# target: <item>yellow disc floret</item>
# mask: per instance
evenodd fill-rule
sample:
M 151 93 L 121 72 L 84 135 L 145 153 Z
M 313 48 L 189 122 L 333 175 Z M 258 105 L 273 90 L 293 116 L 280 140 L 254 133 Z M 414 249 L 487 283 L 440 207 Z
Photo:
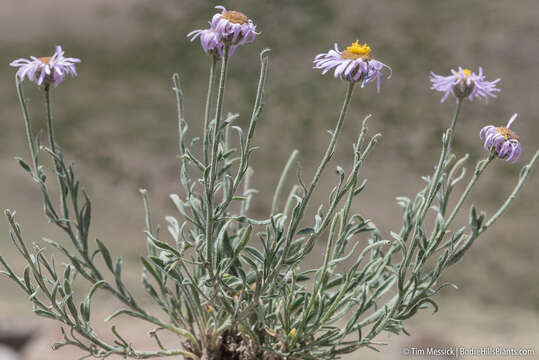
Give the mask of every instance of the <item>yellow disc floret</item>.
M 358 40 L 350 46 L 349 46 L 345 49 L 351 53 L 364 56 L 369 56 L 371 50 L 370 46 L 369 46 L 365 43 L 362 45 L 359 44 L 359 40 Z
M 511 130 L 509 128 L 503 127 L 496 127 L 496 129 L 498 132 L 500 134 L 507 140 L 513 139 L 519 141 L 519 138 L 516 133 L 515 133 Z
M 470 77 L 472 73 L 473 72 L 469 69 L 463 69 L 462 72 L 466 78 Z
M 341 58 L 346 59 L 355 59 L 353 60 L 360 58 L 366 60 L 370 60 L 371 58 L 370 56 L 371 48 L 365 43 L 362 45 L 359 44 L 359 40 L 355 41 L 352 45 L 347 47 L 341 54 Z
M 233 23 L 242 24 L 248 23 L 249 19 L 246 15 L 238 11 L 228 10 L 230 11 L 224 11 L 221 17 Z

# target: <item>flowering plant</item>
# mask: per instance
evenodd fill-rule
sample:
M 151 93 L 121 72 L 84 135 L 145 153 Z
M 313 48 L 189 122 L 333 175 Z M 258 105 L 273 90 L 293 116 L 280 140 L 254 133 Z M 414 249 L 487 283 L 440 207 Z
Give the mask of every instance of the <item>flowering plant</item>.
M 424 177 L 425 185 L 413 198 L 399 197 L 397 201 L 403 209 L 403 222 L 387 239 L 369 218 L 353 211 L 353 201 L 364 191 L 366 182 L 359 179 L 360 170 L 382 135 L 368 136 L 366 117 L 354 146 L 354 160 L 349 173 L 337 166 L 338 178 L 326 205 L 320 205 L 313 220 L 304 215 L 335 151 L 356 83 L 362 87 L 375 79 L 379 90 L 385 64 L 371 57 L 371 47 L 356 42 L 341 52 L 338 48 L 314 58 L 315 67 L 324 73 L 331 70 L 347 84 L 345 98 L 327 148 L 311 182 L 306 182 L 298 171 L 297 182 L 285 197 L 281 196 L 298 151 L 293 151 L 282 172 L 266 219 L 255 219 L 248 215 L 254 192 L 250 185 L 250 156 L 255 149 L 253 137 L 264 107 L 264 90 L 268 69 L 268 49 L 260 52 L 261 69 L 252 113 L 247 130 L 233 125 L 238 114 L 223 115 L 228 63 L 235 49 L 254 41 L 257 35 L 253 22 L 241 12 L 222 10 L 212 18 L 209 29 L 193 31 L 189 37 L 200 37 L 204 51 L 212 56 L 202 142 L 189 141 L 180 78 L 176 73 L 172 78 L 178 111 L 178 151 L 181 162 L 180 181 L 184 192 L 170 195 L 179 215 L 167 217 L 169 236 L 163 236 L 153 222 L 146 189 L 141 191 L 145 211 L 147 255 L 142 258 L 142 286 L 167 318 L 156 316 L 136 298 L 122 278 L 122 259 L 112 255 L 105 242 L 98 239 L 92 245 L 89 238 L 92 209 L 90 199 L 76 175 L 73 164 L 67 164 L 55 137 L 50 104 L 51 84 L 58 85 L 67 74 L 76 75 L 75 65 L 79 59 L 64 58 L 60 46 L 52 58 L 19 59 L 11 64 L 18 67 L 16 84 L 25 124 L 31 161 L 17 160 L 41 189 L 46 217 L 63 231 L 72 244 L 44 238 L 45 242 L 69 259 L 62 273 L 40 245 L 30 250 L 12 211 L 6 210 L 11 240 L 28 265 L 19 276 L 2 256 L 3 274 L 15 281 L 29 297 L 35 314 L 61 322 L 63 339 L 54 345 L 55 349 L 68 345 L 79 347 L 90 357 L 105 358 L 114 355 L 138 359 L 177 356 L 193 360 L 242 359 L 334 359 L 362 348 L 378 348 L 380 332 L 405 333 L 404 322 L 426 306 L 438 307 L 432 297 L 449 284 L 438 284 L 441 273 L 462 258 L 481 234 L 485 233 L 506 211 L 522 187 L 539 156 L 539 150 L 522 169 L 515 188 L 491 218 L 471 206 L 469 226 L 450 230 L 454 220 L 478 179 L 495 158 L 516 162 L 523 151 L 517 135 L 507 127 L 486 126 L 481 132 L 489 156 L 478 162 L 472 176 L 453 208 L 450 204 L 455 186 L 466 178 L 467 155 L 458 157 L 450 151 L 464 99 L 493 96 L 498 82 L 487 82 L 480 68 L 478 75 L 461 68 L 448 77 L 432 74 L 433 89 L 456 97 L 456 111 L 449 128 L 443 133 L 441 153 L 431 176 Z M 113 324 L 111 343 L 95 332 L 91 322 L 92 300 L 96 290 L 108 292 L 123 305 L 106 319 L 111 322 L 118 316 L 129 316 L 152 324 L 156 349 L 144 351 L 134 348 Z M 48 148 L 34 135 L 22 84 L 25 77 L 42 87 L 47 107 Z M 327 240 L 322 265 L 308 269 L 306 259 L 323 239 Z M 42 153 L 52 158 L 59 200 L 50 191 L 52 185 L 40 160 Z M 177 348 L 164 347 L 159 335 L 166 331 L 178 336 Z M 74 293 L 74 280 L 88 282 L 91 288 L 85 298 Z M 434 222 L 427 221 L 432 214 Z

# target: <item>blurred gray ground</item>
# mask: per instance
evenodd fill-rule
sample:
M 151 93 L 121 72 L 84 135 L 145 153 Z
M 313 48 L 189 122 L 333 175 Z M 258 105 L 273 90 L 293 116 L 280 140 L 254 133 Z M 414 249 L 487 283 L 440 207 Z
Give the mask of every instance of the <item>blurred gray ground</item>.
M 311 69 L 313 57 L 339 43 L 342 47 L 358 39 L 372 45 L 374 56 L 393 68 L 393 77 L 383 83 L 380 95 L 373 85 L 357 91 L 332 167 L 338 163 L 348 169 L 352 159 L 352 146 L 364 116 L 371 113 L 370 132 L 383 132 L 383 137 L 361 174 L 369 180 L 367 189 L 353 207 L 377 223 L 385 236 L 400 227 L 401 213 L 394 200 L 397 195 L 413 196 L 421 187 L 420 176 L 430 173 L 437 157 L 442 129 L 448 126 L 454 106 L 453 100 L 440 105 L 440 94 L 429 91 L 428 72 L 446 73 L 458 64 L 475 70 L 482 65 L 489 80 L 501 77 L 499 98 L 483 103 L 466 103 L 456 131 L 455 153 L 470 153 L 469 172 L 484 153 L 477 132 L 486 124 L 504 125 L 515 111 L 520 116 L 512 127 L 519 135 L 525 152 L 516 166 L 497 160 L 473 192 L 474 203 L 492 214 L 514 185 L 520 168 L 533 154 L 538 145 L 537 106 L 539 75 L 539 3 L 535 0 L 505 1 L 398 1 L 250 1 L 226 1 L 225 6 L 243 11 L 255 20 L 262 34 L 253 45 L 239 49 L 232 62 L 224 110 L 243 114 L 238 122 L 245 126 L 255 93 L 259 50 L 268 47 L 272 49 L 264 115 L 256 134 L 256 144 L 263 148 L 254 155 L 254 186 L 261 191 L 253 203 L 253 216 L 265 216 L 271 203 L 271 193 L 289 153 L 298 147 L 305 179 L 311 176 L 328 140 L 326 130 L 333 127 L 346 85 Z M 68 55 L 82 58 L 78 79 L 64 82 L 53 94 L 58 138 L 87 186 L 94 203 L 94 236 L 105 240 L 117 254 L 123 254 L 132 286 L 138 289 L 139 257 L 144 251 L 142 206 L 137 188 L 148 187 L 156 221 L 174 212 L 167 195 L 180 190 L 177 179 L 175 102 L 169 81 L 172 73 L 181 72 L 191 137 L 200 132 L 209 63 L 198 43 L 190 44 L 185 35 L 193 29 L 205 27 L 217 3 L 189 0 L 123 1 L 5 0 L 0 13 L 0 118 L 3 126 L 0 135 L 0 207 L 16 210 L 28 242 L 59 235 L 44 221 L 39 191 L 13 159 L 14 155 L 29 158 L 24 142 L 23 124 L 13 84 L 14 70 L 6 64 L 17 57 L 46 56 L 60 43 Z M 476 345 L 533 346 L 539 329 L 538 247 L 539 177 L 535 173 L 507 215 L 473 247 L 460 264 L 447 272 L 444 279 L 458 284 L 459 291 L 447 289 L 437 296 L 442 308 L 437 315 L 426 310 L 410 322 L 408 329 L 416 338 L 383 338 L 394 345 L 380 356 L 365 350 L 360 356 L 378 358 L 399 357 L 399 346 L 415 341 Z M 42 336 L 25 350 L 25 359 L 75 358 L 74 350 L 63 350 L 53 355 L 49 345 L 60 337 L 57 328 L 48 321 L 38 321 Z M 0 318 L 31 319 L 30 306 L 11 283 L 1 279 Z M 36 129 L 44 124 L 41 94 L 27 83 L 26 92 L 31 101 L 33 119 Z M 6 220 L 0 223 L 0 252 L 21 268 L 8 240 Z M 325 201 L 336 176 L 329 170 L 313 204 Z M 133 339 L 147 344 L 146 332 L 129 324 Z M 106 304 L 97 309 L 97 321 L 114 308 Z M 464 225 L 467 217 L 457 219 Z

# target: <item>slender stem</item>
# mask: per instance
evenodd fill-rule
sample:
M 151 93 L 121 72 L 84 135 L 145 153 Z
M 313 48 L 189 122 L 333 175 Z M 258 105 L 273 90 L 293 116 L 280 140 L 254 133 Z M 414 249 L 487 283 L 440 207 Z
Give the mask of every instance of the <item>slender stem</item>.
M 240 163 L 232 185 L 232 189 L 227 193 L 231 194 L 235 194 L 247 170 L 250 153 L 252 151 L 251 144 L 255 129 L 263 107 L 263 97 L 265 81 L 268 69 L 268 58 L 265 54 L 270 50 L 266 49 L 260 53 L 261 62 L 261 66 L 259 79 L 255 101 L 247 135 L 244 150 L 240 157 Z M 232 195 L 220 204 L 216 217 L 222 216 L 228 208 L 228 206 L 233 199 Z M 229 127 L 226 128 L 228 131 Z
M 444 164 L 451 151 L 451 147 L 454 136 L 454 132 L 458 118 L 459 118 L 462 106 L 462 100 L 458 98 L 456 107 L 446 142 L 447 145 L 443 147 L 439 162 L 436 168 L 430 184 L 428 194 L 426 200 L 424 204 L 417 223 L 421 223 L 426 214 L 426 213 L 435 197 L 436 193 L 437 185 L 441 176 L 442 176 Z
M 209 178 L 206 179 L 206 196 L 207 200 L 206 209 L 206 227 L 205 231 L 206 241 L 206 260 L 209 264 L 210 273 L 212 273 L 212 251 L 213 245 L 212 241 L 213 225 L 214 221 L 213 216 L 213 197 L 217 163 L 218 138 L 218 134 L 223 103 L 227 72 L 228 68 L 230 46 L 226 44 L 222 62 L 217 101 L 215 120 L 213 131 L 212 146 L 211 160 Z
M 249 167 L 245 173 L 244 179 L 243 182 L 244 187 L 243 190 L 243 195 L 246 199 L 241 203 L 240 216 L 245 216 L 249 208 L 252 197 L 252 193 L 249 193 L 250 187 L 250 180 L 254 173 L 253 169 Z
M 310 296 L 309 301 L 305 310 L 303 314 L 303 317 L 297 329 L 298 335 L 291 341 L 290 347 L 292 347 L 298 340 L 304 329 L 308 319 L 310 318 L 311 312 L 314 305 L 315 300 L 320 298 L 318 294 L 322 285 L 326 282 L 326 276 L 328 268 L 328 264 L 332 254 L 333 245 L 335 238 L 335 229 L 336 225 L 339 220 L 339 214 L 333 218 L 333 220 L 329 232 L 327 245 L 321 270 L 320 275 L 317 280 L 315 279 L 315 283 L 314 288 Z
M 34 139 L 31 126 L 31 122 L 27 105 L 25 100 L 24 95 L 22 88 L 22 82 L 17 75 L 16 78 L 16 85 L 18 97 L 23 114 L 24 119 L 25 123 L 25 130 L 28 144 L 31 156 L 32 165 L 33 165 L 34 174 L 37 178 L 37 167 L 38 167 L 36 151 L 35 146 Z
M 457 103 L 454 115 L 451 124 L 451 128 L 450 126 L 451 131 L 449 135 L 448 145 L 447 152 L 447 156 L 450 156 L 451 152 L 452 140 L 453 140 L 456 126 L 456 123 L 460 115 L 461 110 L 463 102 L 463 100 L 459 98 L 457 98 Z
M 347 192 L 350 199 L 354 197 L 354 192 L 357 181 L 357 176 L 364 159 L 372 149 L 377 142 L 381 134 L 375 134 L 372 138 L 364 152 L 360 156 L 358 159 L 354 160 L 354 166 L 350 175 L 340 195 L 335 197 L 331 203 L 327 213 L 319 226 L 311 237 L 310 241 L 312 241 L 324 232 L 334 215 L 335 210 L 342 198 Z
M 53 125 L 51 105 L 50 98 L 50 85 L 45 85 L 44 91 L 45 97 L 45 101 L 47 120 L 47 124 L 49 140 L 50 146 L 53 153 L 54 154 L 58 156 L 56 144 L 54 138 L 54 130 Z
M 362 142 L 367 130 L 364 121 L 359 138 L 356 144 L 356 151 L 354 155 L 354 166 L 350 175 L 351 179 L 350 186 L 350 190 L 347 197 L 345 204 L 342 210 L 342 215 L 340 229 L 338 237 L 337 244 L 338 248 L 335 250 L 336 256 L 340 256 L 344 250 L 344 246 L 341 247 L 339 243 L 344 236 L 346 231 L 346 226 L 351 206 L 354 196 L 354 192 L 357 184 L 357 180 L 359 172 L 360 167 L 362 162 L 361 151 L 361 146 Z
M 498 210 L 483 226 L 478 233 L 480 234 L 487 230 L 490 226 L 502 216 L 509 207 L 520 191 L 528 176 L 535 163 L 539 157 L 539 149 L 534 155 L 532 159 L 521 171 L 520 175 L 519 180 L 513 191 L 504 203 Z
M 184 131 L 185 116 L 184 115 L 183 92 L 181 86 L 179 74 L 175 73 L 172 78 L 174 87 L 173 89 L 176 95 L 177 104 L 178 120 L 178 136 L 179 134 L 178 141 L 179 141 L 178 146 L 178 153 L 180 156 L 184 155 L 185 151 L 183 140 L 185 134 Z
M 450 215 L 447 220 L 444 227 L 446 230 L 450 226 L 456 215 L 460 209 L 463 203 L 468 196 L 472 188 L 480 176 L 486 168 L 495 157 L 495 153 L 492 151 L 489 157 L 483 160 L 479 163 L 473 176 Z
M 433 176 L 429 185 L 427 195 L 416 219 L 409 248 L 405 255 L 404 262 L 400 271 L 405 272 L 409 265 L 412 259 L 412 256 L 419 240 L 417 235 L 419 227 L 422 225 L 427 212 L 436 196 L 438 189 L 437 185 L 442 175 L 446 160 L 450 153 L 454 130 L 461 111 L 462 103 L 462 99 L 457 99 L 456 109 L 450 127 L 446 133 L 447 137 L 444 141 L 439 161 L 435 169 Z M 399 289 L 405 284 L 404 277 L 399 277 Z M 401 294 L 399 291 L 399 297 Z
M 203 132 L 203 144 L 204 164 L 207 166 L 209 159 L 208 150 L 209 144 L 209 140 L 208 135 L 211 112 L 211 107 L 217 74 L 216 69 L 219 58 L 215 55 L 214 55 L 211 62 L 209 80 L 207 96 L 205 110 L 205 118 Z
M 279 271 L 282 264 L 288 256 L 289 247 L 301 220 L 306 207 L 313 192 L 317 185 L 322 173 L 333 154 L 335 150 L 337 140 L 342 128 L 352 96 L 355 83 L 351 82 L 348 85 L 345 97 L 338 120 L 328 147 L 322 160 L 315 174 L 305 197 L 302 199 L 298 214 L 291 222 L 283 252 L 271 274 L 266 279 L 265 284 L 271 284 L 274 278 Z
M 63 170 L 60 162 L 62 158 L 55 140 L 53 122 L 51 106 L 51 95 L 50 84 L 46 84 L 44 89 L 45 99 L 46 112 L 47 116 L 47 123 L 50 147 L 54 155 L 55 169 L 58 185 L 60 195 L 62 215 L 64 219 L 69 219 L 69 213 L 66 196 L 67 189 L 63 182 L 61 173 Z M 66 222 L 65 227 L 66 231 L 71 234 L 71 224 L 68 222 Z
M 145 219 L 145 224 L 146 230 L 149 234 L 153 236 L 153 229 L 151 217 L 151 210 L 149 204 L 148 195 L 148 191 L 145 189 L 140 189 L 139 191 L 142 196 L 143 200 Z M 147 241 L 147 250 L 149 256 L 156 256 L 156 249 L 151 240 L 150 236 L 146 235 Z
M 335 150 L 337 140 L 342 128 L 351 99 L 354 87 L 354 83 L 350 82 L 348 86 L 344 101 L 340 113 L 339 118 L 328 147 L 322 160 L 316 172 L 305 197 L 302 199 L 300 210 L 297 217 L 292 226 L 288 234 L 289 241 L 292 238 L 299 223 L 299 221 L 302 217 L 309 200 L 317 185 L 322 173 L 333 154 Z
M 263 290 L 262 288 L 259 293 L 263 293 L 266 286 L 271 286 L 280 269 L 282 264 L 288 256 L 288 252 L 290 248 L 290 244 L 299 224 L 309 200 L 319 180 L 322 173 L 334 152 L 337 140 L 342 128 L 353 93 L 354 83 L 349 83 L 344 100 L 336 126 L 332 134 L 332 138 L 324 156 L 318 168 L 307 192 L 301 203 L 298 216 L 291 220 L 291 224 L 284 247 L 283 252 L 274 268 L 264 280 Z M 247 308 L 242 311 L 238 317 L 239 320 L 247 317 L 254 307 L 256 303 L 251 303 Z M 291 193 L 291 194 L 295 193 L 295 187 Z M 288 207 L 288 202 L 285 208 L 286 210 Z M 289 200 L 291 199 L 292 195 L 290 195 Z
M 195 360 L 199 360 L 201 358 L 196 355 L 190 352 L 183 350 L 169 350 L 163 349 L 165 350 L 154 351 L 132 351 L 128 354 L 122 351 L 116 351 L 114 352 L 120 355 L 127 355 L 132 356 L 137 359 L 144 359 L 162 357 L 175 356 L 180 355 L 186 358 Z
M 290 156 L 284 168 L 280 178 L 274 194 L 271 211 L 271 215 L 275 214 L 278 208 L 278 204 L 279 196 L 280 194 L 288 173 L 291 166 L 297 156 L 299 152 L 296 148 Z

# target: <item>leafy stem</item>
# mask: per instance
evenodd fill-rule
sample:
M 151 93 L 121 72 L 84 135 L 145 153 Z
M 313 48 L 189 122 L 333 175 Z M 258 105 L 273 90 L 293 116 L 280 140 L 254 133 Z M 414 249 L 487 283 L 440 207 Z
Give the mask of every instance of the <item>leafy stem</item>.
M 211 62 L 210 69 L 208 89 L 205 108 L 205 112 L 203 134 L 203 144 L 204 164 L 207 165 L 209 160 L 208 150 L 209 146 L 209 142 L 208 133 L 210 121 L 212 100 L 214 95 L 215 82 L 217 77 L 217 64 L 219 60 L 218 55 L 213 55 L 211 58 Z M 224 57 L 228 59 L 228 56 Z
M 206 191 L 206 227 L 205 231 L 206 245 L 206 260 L 209 265 L 209 270 L 213 278 L 212 260 L 214 215 L 213 210 L 214 187 L 216 178 L 216 169 L 218 160 L 217 155 L 219 140 L 220 118 L 221 120 L 225 88 L 229 61 L 230 45 L 226 45 L 224 51 L 222 62 L 219 84 L 215 117 L 212 140 L 211 160 L 209 174 L 205 179 Z

